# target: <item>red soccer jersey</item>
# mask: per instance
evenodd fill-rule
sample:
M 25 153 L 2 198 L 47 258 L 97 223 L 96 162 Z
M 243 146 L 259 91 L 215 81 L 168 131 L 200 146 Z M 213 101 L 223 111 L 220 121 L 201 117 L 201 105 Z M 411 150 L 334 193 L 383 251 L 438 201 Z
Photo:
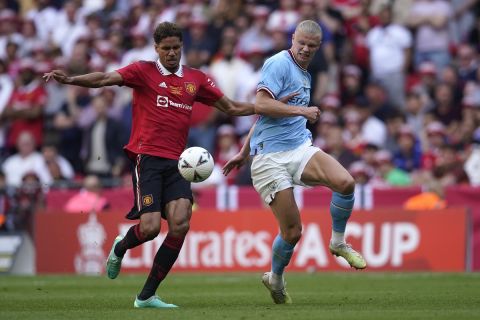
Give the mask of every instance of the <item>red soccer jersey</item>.
M 193 105 L 196 100 L 210 106 L 224 95 L 207 76 L 199 70 L 183 66 L 173 75 L 158 62 L 148 61 L 138 61 L 118 70 L 126 86 L 133 88 L 132 127 L 129 143 L 125 147 L 129 155 L 146 154 L 171 159 L 178 159 L 186 145 Z
M 37 106 L 39 106 L 43 108 L 47 101 L 47 94 L 45 89 L 39 81 L 34 81 L 27 85 L 19 87 L 13 91 L 8 107 L 17 110 L 31 109 Z M 43 139 L 43 125 L 44 127 L 43 115 L 41 115 L 32 119 L 17 119 L 12 122 L 7 137 L 7 145 L 10 147 L 14 147 L 19 136 L 24 131 L 28 131 L 34 136 L 36 145 L 41 146 Z

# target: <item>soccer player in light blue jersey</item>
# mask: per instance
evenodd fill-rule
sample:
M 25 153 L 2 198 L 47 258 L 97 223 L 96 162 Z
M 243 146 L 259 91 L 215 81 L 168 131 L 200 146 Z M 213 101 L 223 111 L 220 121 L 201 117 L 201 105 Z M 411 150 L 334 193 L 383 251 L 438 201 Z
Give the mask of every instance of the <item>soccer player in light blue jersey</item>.
M 321 27 L 315 22 L 308 19 L 299 23 L 292 37 L 292 45 L 290 49 L 281 52 L 267 59 L 263 66 L 261 80 L 258 85 L 255 105 L 256 111 L 260 116 L 255 125 L 251 130 L 241 151 L 224 166 L 223 171 L 226 176 L 233 168 L 242 166 L 253 155 L 251 170 L 253 185 L 262 198 L 270 207 L 279 223 L 280 233 L 274 240 L 272 248 L 272 269 L 263 275 L 262 281 L 269 291 L 274 302 L 278 304 L 291 303 L 292 301 L 285 288 L 283 273 L 291 258 L 296 244 L 301 237 L 302 227 L 300 213 L 294 198 L 293 185 L 310 186 L 328 186 L 333 192 L 330 208 L 332 220 L 332 235 L 329 247 L 331 253 L 344 258 L 355 269 L 365 269 L 366 263 L 362 256 L 349 245 L 345 243 L 344 232 L 354 204 L 354 179 L 343 166 L 332 157 L 313 145 L 311 133 L 306 127 L 306 121 L 316 122 L 321 112 L 317 107 L 309 106 L 311 86 L 311 78 L 306 69 L 320 46 L 322 35 Z M 289 101 L 283 104 L 286 97 Z

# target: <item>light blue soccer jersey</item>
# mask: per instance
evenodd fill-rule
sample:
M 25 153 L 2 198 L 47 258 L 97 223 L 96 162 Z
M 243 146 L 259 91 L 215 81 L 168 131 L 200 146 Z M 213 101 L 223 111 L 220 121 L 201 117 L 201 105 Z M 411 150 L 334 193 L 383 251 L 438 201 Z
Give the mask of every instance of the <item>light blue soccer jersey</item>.
M 262 68 L 261 77 L 260 81 L 257 87 L 257 91 L 264 90 L 277 100 L 290 94 L 298 92 L 298 95 L 290 98 L 287 104 L 298 106 L 308 107 L 310 99 L 311 81 L 311 75 L 304 69 L 298 65 L 290 51 L 284 50 L 266 60 Z M 277 118 L 265 116 L 260 116 L 256 124 L 250 143 L 251 155 L 292 150 L 304 143 L 308 139 L 312 139 L 311 133 L 306 127 L 306 118 L 302 116 Z

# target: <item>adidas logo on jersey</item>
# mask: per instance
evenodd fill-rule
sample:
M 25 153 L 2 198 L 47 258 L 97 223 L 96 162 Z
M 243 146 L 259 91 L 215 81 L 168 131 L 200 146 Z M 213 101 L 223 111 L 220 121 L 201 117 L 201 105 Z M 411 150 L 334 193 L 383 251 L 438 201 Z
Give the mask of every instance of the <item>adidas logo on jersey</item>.
M 162 82 L 158 85 L 160 86 L 158 87 L 167 88 L 167 86 L 165 82 Z

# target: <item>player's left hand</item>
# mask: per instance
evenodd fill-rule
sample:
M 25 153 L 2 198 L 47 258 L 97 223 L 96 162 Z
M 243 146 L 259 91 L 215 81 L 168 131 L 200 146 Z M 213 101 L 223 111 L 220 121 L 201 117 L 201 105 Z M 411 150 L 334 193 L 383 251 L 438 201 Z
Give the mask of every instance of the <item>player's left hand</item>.
M 235 168 L 239 169 L 241 167 L 249 160 L 249 155 L 246 156 L 241 152 L 237 154 L 224 165 L 222 169 L 223 174 L 226 176 Z

